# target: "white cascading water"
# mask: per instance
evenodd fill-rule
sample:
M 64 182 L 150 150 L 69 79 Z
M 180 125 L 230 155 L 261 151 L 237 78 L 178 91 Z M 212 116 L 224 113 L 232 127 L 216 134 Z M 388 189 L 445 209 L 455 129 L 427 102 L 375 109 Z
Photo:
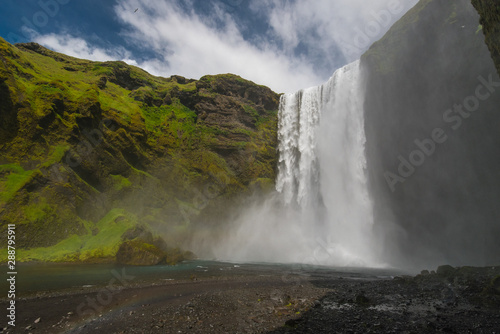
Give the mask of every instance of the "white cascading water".
M 375 258 L 371 234 L 373 221 L 372 206 L 367 187 L 363 102 L 364 96 L 360 74 L 359 60 L 336 71 L 327 83 L 321 86 L 305 89 L 293 94 L 286 94 L 281 97 L 278 128 L 279 154 L 278 176 L 276 182 L 277 194 L 263 204 L 253 205 L 242 213 L 235 224 L 236 228 L 214 251 L 219 259 L 253 261 L 290 262 L 340 266 L 379 266 Z

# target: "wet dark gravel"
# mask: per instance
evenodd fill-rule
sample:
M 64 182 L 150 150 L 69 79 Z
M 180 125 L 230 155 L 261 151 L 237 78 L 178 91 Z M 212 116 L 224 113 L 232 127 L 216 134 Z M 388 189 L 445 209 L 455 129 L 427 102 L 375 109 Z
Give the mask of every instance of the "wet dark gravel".
M 416 277 L 397 277 L 387 280 L 361 280 L 343 279 L 321 280 L 312 282 L 316 285 L 330 290 L 312 309 L 299 318 L 288 321 L 282 328 L 269 332 L 274 334 L 289 333 L 455 333 L 500 333 L 500 295 L 499 282 L 500 268 L 462 268 L 458 270 L 448 267 L 441 267 L 437 274 L 425 273 Z

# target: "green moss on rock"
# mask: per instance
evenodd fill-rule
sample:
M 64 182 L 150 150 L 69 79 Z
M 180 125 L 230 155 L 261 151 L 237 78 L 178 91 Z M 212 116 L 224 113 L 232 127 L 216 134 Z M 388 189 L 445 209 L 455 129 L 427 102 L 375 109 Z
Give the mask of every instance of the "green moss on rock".
M 136 240 L 128 241 L 121 244 L 119 249 L 116 255 L 117 262 L 121 264 L 130 265 L 140 265 L 145 266 L 156 265 L 161 263 L 165 261 L 166 254 L 156 246 Z
M 29 182 L 32 176 L 34 171 L 26 171 L 20 166 L 16 164 L 10 164 L 6 165 L 0 165 L 0 200 L 5 203 L 12 199 L 19 190 Z
M 114 189 L 118 191 L 131 187 L 132 183 L 126 178 L 120 175 L 110 175 L 113 182 Z

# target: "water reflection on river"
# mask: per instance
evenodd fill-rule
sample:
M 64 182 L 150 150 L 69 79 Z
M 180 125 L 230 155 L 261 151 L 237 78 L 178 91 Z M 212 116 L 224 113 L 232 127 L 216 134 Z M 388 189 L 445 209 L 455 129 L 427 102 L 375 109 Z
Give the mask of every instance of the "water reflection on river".
M 162 265 L 156 266 L 125 266 L 110 264 L 17 264 L 18 271 L 16 285 L 18 296 L 22 296 L 44 291 L 54 291 L 70 289 L 84 289 L 107 285 L 113 279 L 117 280 L 121 276 L 126 275 L 127 283 L 137 285 L 152 283 L 159 283 L 167 281 L 189 280 L 211 278 L 219 278 L 239 276 L 253 276 L 282 275 L 288 279 L 290 275 L 304 276 L 310 278 L 341 277 L 358 279 L 371 278 L 388 278 L 402 273 L 391 269 L 343 268 L 333 268 L 318 266 L 287 264 L 232 263 L 209 261 L 189 261 L 173 266 Z M 7 291 L 6 281 L 2 281 L 0 287 L 3 291 Z

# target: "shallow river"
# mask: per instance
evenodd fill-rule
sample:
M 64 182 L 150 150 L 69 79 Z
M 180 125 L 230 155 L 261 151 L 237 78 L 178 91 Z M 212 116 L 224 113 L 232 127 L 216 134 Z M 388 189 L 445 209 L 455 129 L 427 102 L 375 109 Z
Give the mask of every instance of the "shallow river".
M 162 265 L 156 266 L 126 266 L 107 264 L 17 264 L 16 288 L 18 296 L 22 296 L 44 291 L 54 291 L 79 288 L 87 289 L 106 285 L 113 279 L 125 275 L 129 283 L 136 285 L 158 282 L 221 277 L 282 275 L 286 277 L 297 276 L 306 276 L 310 278 L 339 277 L 364 279 L 371 278 L 388 278 L 402 273 L 392 269 L 344 268 L 333 268 L 317 266 L 286 264 L 238 263 L 232 263 L 209 261 L 189 261 L 173 266 Z M 7 291 L 6 281 L 2 280 L 0 287 L 2 291 Z

